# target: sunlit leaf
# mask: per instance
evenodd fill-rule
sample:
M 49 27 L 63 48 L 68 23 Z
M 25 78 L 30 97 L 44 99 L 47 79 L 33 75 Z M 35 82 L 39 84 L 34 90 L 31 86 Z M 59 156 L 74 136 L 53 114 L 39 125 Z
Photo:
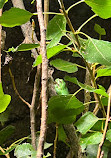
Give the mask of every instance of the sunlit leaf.
M 84 114 L 75 124 L 75 125 L 79 131 L 80 132 L 83 134 L 86 134 L 94 125 L 99 119 L 92 113 L 90 112 L 88 112 Z
M 95 77 L 99 78 L 97 77 L 107 76 L 111 76 L 111 68 L 106 68 L 102 69 L 99 69 L 97 72 L 97 76 Z
M 31 50 L 35 48 L 37 48 L 41 45 L 39 44 L 22 44 L 17 47 L 17 51 L 26 51 Z
M 0 24 L 3 26 L 8 27 L 12 27 L 21 25 L 25 23 L 30 20 L 30 19 L 33 14 L 25 10 L 17 8 L 12 8 L 9 10 L 4 12 L 2 16 L 0 18 Z
M 0 0 L 0 9 L 3 8 L 4 4 L 9 1 L 7 0 Z
M 53 65 L 56 69 L 70 73 L 74 73 L 74 72 L 78 71 L 78 69 L 76 65 L 77 64 L 74 64 L 70 62 L 60 59 L 54 59 L 56 60 L 52 60 L 50 63 L 50 65 Z

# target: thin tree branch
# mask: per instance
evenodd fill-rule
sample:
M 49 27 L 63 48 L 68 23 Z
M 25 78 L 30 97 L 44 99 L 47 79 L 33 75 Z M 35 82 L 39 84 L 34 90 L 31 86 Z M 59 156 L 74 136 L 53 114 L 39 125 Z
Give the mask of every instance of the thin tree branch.
M 56 152 L 57 146 L 58 134 L 58 126 L 56 122 L 56 133 L 54 143 L 54 149 L 53 154 L 53 158 L 56 158 Z
M 0 151 L 1 149 L 2 153 L 5 153 L 4 149 L 0 146 Z M 9 152 L 8 154 L 5 154 L 5 156 L 6 158 L 10 158 Z
M 99 145 L 98 149 L 97 158 L 101 158 L 100 157 L 102 154 L 102 146 L 103 146 L 106 135 L 107 130 L 109 121 L 110 121 L 110 111 L 111 97 L 111 90 L 109 93 L 108 105 L 107 109 L 107 113 L 105 125 L 102 139 L 100 144 Z
M 41 123 L 40 134 L 38 146 L 37 153 L 37 158 L 41 158 L 43 157 L 44 149 L 44 145 L 46 133 L 47 123 L 46 125 L 47 117 L 47 89 L 48 73 L 48 61 L 46 53 L 46 31 L 44 23 L 43 13 L 42 8 L 42 1 L 40 0 L 36 0 L 37 4 L 38 19 L 40 28 L 40 34 L 41 38 L 40 47 L 40 52 L 42 56 L 42 77 L 41 81 L 42 85 L 42 106 L 41 119 Z
M 21 97 L 17 89 L 15 84 L 14 77 L 10 68 L 9 67 L 9 72 L 12 82 L 13 88 L 15 92 L 21 100 L 23 102 L 24 102 L 30 109 L 31 105 Z
M 44 0 L 44 12 L 49 12 L 49 0 Z M 44 21 L 45 27 L 46 29 L 48 24 L 49 18 L 49 14 L 44 14 Z
M 36 137 L 35 122 L 35 103 L 38 103 L 39 97 L 39 87 L 40 81 L 41 69 L 41 65 L 38 65 L 37 69 L 37 73 L 36 73 L 34 85 L 33 94 L 31 105 L 30 110 L 30 117 L 31 131 L 32 144 L 35 150 L 36 150 Z

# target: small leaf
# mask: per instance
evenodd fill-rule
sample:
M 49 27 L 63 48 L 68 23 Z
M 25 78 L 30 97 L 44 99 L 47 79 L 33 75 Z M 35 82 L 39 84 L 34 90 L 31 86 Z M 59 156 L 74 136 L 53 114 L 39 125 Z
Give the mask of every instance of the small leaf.
M 49 59 L 55 55 L 59 53 L 61 53 L 59 52 L 63 50 L 63 49 L 67 47 L 67 45 L 57 45 L 59 46 L 54 46 L 50 48 L 47 49 L 47 58 Z
M 78 69 L 76 65 L 77 64 L 70 63 L 72 62 L 65 61 L 61 59 L 55 59 L 57 60 L 52 60 L 50 63 L 50 65 L 53 65 L 56 69 L 70 73 L 74 73 L 74 72 L 78 71 Z
M 9 104 L 11 100 L 11 96 L 7 94 L 4 94 L 3 91 L 2 87 L 2 83 L 0 83 L 0 113 L 4 112 Z
M 64 16 L 62 15 L 55 15 L 57 16 L 53 16 L 55 17 L 49 21 L 47 29 L 46 36 L 47 40 L 51 40 L 51 42 L 47 45 L 47 49 L 48 48 L 52 47 L 58 44 L 61 39 L 61 38 L 64 34 L 65 29 L 66 31 L 66 20 Z
M 83 103 L 78 100 L 74 95 L 61 95 L 59 96 L 60 95 L 51 97 L 48 103 L 48 123 L 56 122 L 58 124 L 66 124 L 74 122 L 74 121 L 76 117 L 76 115 L 80 114 L 83 110 L 84 108 Z
M 86 61 L 90 63 L 98 63 L 104 65 L 111 66 L 111 56 L 109 52 L 110 52 L 111 48 L 111 43 L 107 41 L 99 40 L 91 38 L 90 38 L 84 42 L 85 47 L 84 45 L 85 50 L 83 52 L 81 49 L 81 54 Z
M 49 143 L 45 142 L 44 145 L 44 150 L 50 148 L 53 144 L 54 143 Z
M 59 125 L 58 128 L 58 140 L 61 141 L 62 141 L 67 144 L 66 141 L 67 137 L 62 125 Z
M 38 55 L 32 66 L 35 67 L 42 63 L 42 55 Z
M 97 77 L 107 76 L 111 76 L 111 68 L 106 68 L 102 69 L 99 69 L 97 72 L 97 76 L 95 77 L 99 78 Z
M 35 48 L 37 48 L 41 45 L 39 44 L 22 44 L 17 47 L 17 51 L 26 51 L 31 50 Z
M 13 8 L 13 7 L 9 10 L 4 12 L 2 16 L 0 18 L 0 24 L 3 26 L 8 27 L 12 27 L 21 25 L 25 23 L 30 20 L 30 19 L 33 14 L 25 10 L 17 8 Z
M 31 144 L 27 143 L 22 143 L 24 144 L 19 145 L 15 148 L 14 155 L 15 156 L 18 158 L 27 157 L 27 156 L 31 156 L 34 150 Z
M 92 87 L 88 85 L 86 85 L 82 83 L 81 83 L 76 79 L 78 78 L 67 76 L 65 76 L 64 79 L 65 80 L 76 84 L 83 89 L 87 90 L 87 91 L 96 93 L 104 96 L 108 97 L 108 94 L 102 89 L 95 89 Z
M 108 106 L 108 97 L 102 97 L 101 99 L 103 106 Z
M 105 29 L 100 26 L 101 25 L 95 24 L 94 29 L 99 35 L 106 35 L 106 33 Z
M 100 17 L 104 19 L 110 18 L 111 16 L 111 1 L 110 0 L 106 0 L 100 1 L 102 0 L 85 0 L 85 3 L 91 7 L 94 13 L 95 13 Z
M 106 134 L 106 139 L 110 141 L 111 143 L 111 129 L 109 129 Z
M 80 132 L 83 134 L 86 134 L 94 125 L 98 120 L 98 119 L 93 113 L 89 112 L 85 113 L 75 124 L 75 125 L 79 131 Z

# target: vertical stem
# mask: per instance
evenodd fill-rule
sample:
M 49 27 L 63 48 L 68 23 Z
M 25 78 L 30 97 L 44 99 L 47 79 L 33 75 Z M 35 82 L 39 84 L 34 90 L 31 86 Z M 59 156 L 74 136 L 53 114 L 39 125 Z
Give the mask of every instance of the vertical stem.
M 54 147 L 53 158 L 56 158 L 56 153 L 57 145 L 58 133 L 58 125 L 56 123 L 56 133 L 54 143 Z
M 32 145 L 36 151 L 36 137 L 35 122 L 35 103 L 39 102 L 38 101 L 39 89 L 40 77 L 41 71 L 41 67 L 39 64 L 37 68 L 37 73 L 36 73 L 34 85 L 33 94 L 32 100 L 30 108 L 30 117 L 31 131 Z
M 107 113 L 105 125 L 102 139 L 100 144 L 99 145 L 98 149 L 97 158 L 100 158 L 101 154 L 102 150 L 101 152 L 102 148 L 105 138 L 108 126 L 108 124 L 110 120 L 110 111 L 111 97 L 111 90 L 109 93 L 108 105 L 107 109 Z
M 41 122 L 40 135 L 38 145 L 37 154 L 37 158 L 41 158 L 43 157 L 44 149 L 44 145 L 46 133 L 47 123 L 46 125 L 47 117 L 47 106 L 48 108 L 47 103 L 47 88 L 48 72 L 48 61 L 46 53 L 46 31 L 44 23 L 43 13 L 42 8 L 42 1 L 40 0 L 36 0 L 37 4 L 38 18 L 40 29 L 40 34 L 41 38 L 40 45 L 40 52 L 42 56 L 42 80 L 41 78 L 42 86 L 42 107 L 41 118 Z
M 1 82 L 1 36 L 2 26 L 0 24 L 0 84 Z M 2 9 L 0 9 L 0 17 L 2 14 Z
M 44 0 L 44 12 L 49 12 L 49 0 Z M 45 28 L 47 28 L 49 18 L 49 14 L 44 14 L 44 20 Z

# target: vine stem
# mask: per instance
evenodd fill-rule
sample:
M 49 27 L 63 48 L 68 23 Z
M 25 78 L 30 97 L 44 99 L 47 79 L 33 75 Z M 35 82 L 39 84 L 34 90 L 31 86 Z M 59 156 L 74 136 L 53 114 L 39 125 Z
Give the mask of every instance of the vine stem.
M 103 146 L 106 135 L 107 130 L 109 121 L 110 121 L 110 111 L 111 97 L 111 90 L 109 93 L 108 105 L 107 109 L 107 113 L 105 125 L 102 139 L 100 144 L 99 145 L 98 149 L 97 158 L 101 158 L 100 157 L 102 154 L 102 146 Z
M 81 0 L 77 2 L 70 6 L 67 10 L 68 13 L 72 8 L 81 3 L 85 1 L 83 0 Z
M 44 0 L 44 12 L 49 12 L 49 0 Z M 49 18 L 49 14 L 44 14 L 44 23 L 46 29 L 48 24 Z
M 9 153 L 7 154 L 5 154 L 5 156 L 6 158 L 10 158 Z M 0 151 L 1 149 L 2 153 L 6 153 L 5 152 L 1 146 L 0 147 Z
M 42 105 L 41 120 L 40 135 L 38 144 L 37 155 L 36 157 L 38 158 L 42 158 L 43 157 L 44 149 L 44 145 L 46 133 L 47 123 L 46 125 L 47 117 L 47 89 L 48 73 L 48 61 L 46 53 L 46 31 L 44 23 L 43 13 L 42 8 L 42 1 L 40 0 L 36 0 L 37 5 L 38 17 L 39 24 L 40 28 L 40 34 L 41 38 L 40 45 L 40 53 L 42 56 L 42 76 L 41 80 L 42 88 L 42 93 L 41 91 L 42 97 L 41 96 L 42 100 L 41 103 Z
M 56 153 L 57 145 L 58 133 L 58 126 L 56 122 L 56 133 L 54 143 L 54 147 L 53 158 L 56 158 Z
M 1 82 L 1 36 L 2 26 L 0 24 L 0 84 Z M 0 16 L 2 16 L 2 9 L 0 9 Z

